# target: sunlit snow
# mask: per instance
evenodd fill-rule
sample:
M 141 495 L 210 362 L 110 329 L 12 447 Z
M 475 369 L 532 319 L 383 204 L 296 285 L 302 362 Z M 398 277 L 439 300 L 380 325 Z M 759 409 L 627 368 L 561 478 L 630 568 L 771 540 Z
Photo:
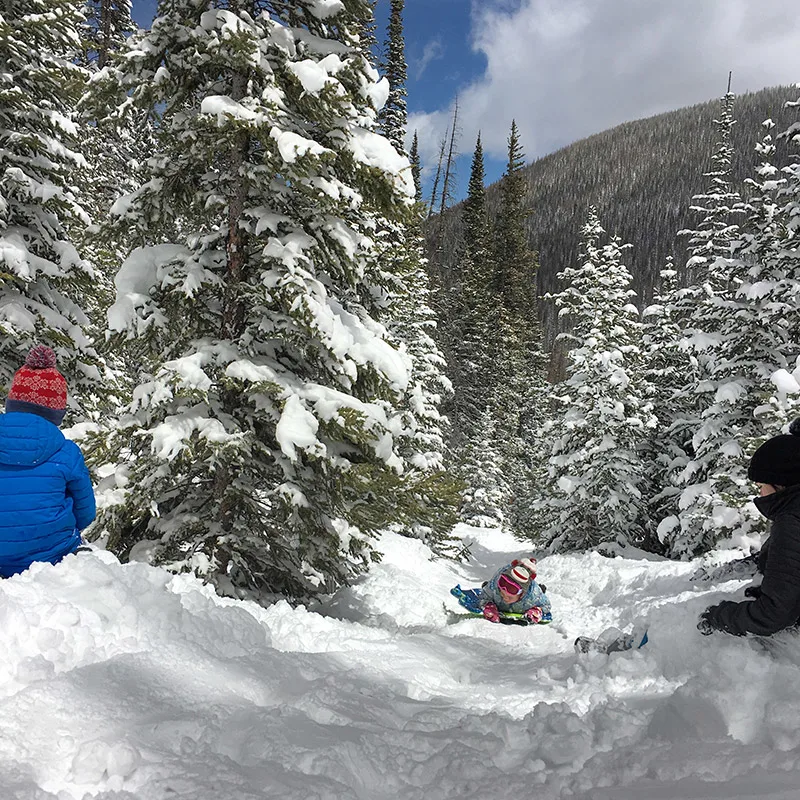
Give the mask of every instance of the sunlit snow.
M 457 609 L 447 590 L 456 583 L 475 585 L 525 547 L 500 531 L 461 528 L 472 544 L 472 558 L 464 565 L 433 559 L 422 543 L 387 534 L 379 541 L 385 557 L 364 579 L 311 610 L 281 602 L 269 608 L 220 598 L 192 577 L 171 575 L 138 562 L 123 566 L 102 550 L 70 557 L 56 567 L 36 563 L 27 573 L 0 582 L 0 704 L 0 769 L 4 797 L 19 800 L 123 799 L 242 800 L 258 798 L 354 800 L 387 798 L 473 800 L 501 796 L 598 800 L 794 798 L 800 781 L 800 730 L 797 726 L 800 641 L 785 633 L 767 650 L 756 641 L 719 635 L 703 638 L 695 629 L 696 616 L 708 603 L 740 594 L 745 583 L 736 579 L 717 584 L 689 581 L 700 563 L 665 561 L 643 554 L 611 559 L 596 554 L 552 556 L 539 560 L 539 575 L 553 603 L 554 624 L 527 628 L 499 626 L 471 618 L 453 622 L 444 608 Z M 574 636 L 648 622 L 651 642 L 643 649 L 610 655 L 575 655 Z

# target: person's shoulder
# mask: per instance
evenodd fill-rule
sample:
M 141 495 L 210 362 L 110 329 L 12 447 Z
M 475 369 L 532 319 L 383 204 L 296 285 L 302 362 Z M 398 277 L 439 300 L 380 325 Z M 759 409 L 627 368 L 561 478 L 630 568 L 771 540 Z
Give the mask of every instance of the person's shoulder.
M 58 452 L 59 456 L 67 460 L 71 463 L 75 463 L 79 464 L 84 462 L 83 454 L 78 444 L 71 440 L 64 437 L 63 442 Z

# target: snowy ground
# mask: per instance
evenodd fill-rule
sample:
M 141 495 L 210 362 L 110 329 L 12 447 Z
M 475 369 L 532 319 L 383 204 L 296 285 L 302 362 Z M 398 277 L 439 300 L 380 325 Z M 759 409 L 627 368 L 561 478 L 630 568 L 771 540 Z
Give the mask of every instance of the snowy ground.
M 541 559 L 539 572 L 553 603 L 554 624 L 529 628 L 494 625 L 473 618 L 449 624 L 443 605 L 453 584 L 476 585 L 509 556 L 525 549 L 501 532 L 468 530 L 475 543 L 469 565 L 433 561 L 420 543 L 388 535 L 381 541 L 387 557 L 368 577 L 316 613 L 282 603 L 266 610 L 251 604 L 219 599 L 193 579 L 172 576 L 141 564 L 121 566 L 106 552 L 70 557 L 56 567 L 40 564 L 0 586 L 0 797 L 4 800 L 95 798 L 162 800 L 244 800 L 251 798 L 358 800 L 476 800 L 493 797 L 647 800 L 797 798 L 800 785 L 800 642 L 789 638 L 777 651 L 767 652 L 754 641 L 722 636 L 703 637 L 695 630 L 696 614 L 712 601 L 742 589 L 742 580 L 710 585 L 687 580 L 699 564 L 575 555 Z M 597 634 L 610 624 L 625 627 L 646 617 L 652 641 L 642 650 L 611 655 L 576 656 L 571 646 L 576 634 Z

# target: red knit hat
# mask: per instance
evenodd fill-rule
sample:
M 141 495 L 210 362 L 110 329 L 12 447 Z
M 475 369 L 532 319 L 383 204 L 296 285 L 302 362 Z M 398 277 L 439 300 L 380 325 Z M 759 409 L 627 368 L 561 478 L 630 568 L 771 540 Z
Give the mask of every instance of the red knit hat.
M 45 418 L 57 425 L 61 424 L 65 415 L 67 399 L 67 388 L 66 381 L 56 368 L 56 356 L 52 349 L 43 345 L 37 345 L 29 352 L 24 366 L 15 373 L 5 407 L 7 412 L 23 412 L 34 413 Z

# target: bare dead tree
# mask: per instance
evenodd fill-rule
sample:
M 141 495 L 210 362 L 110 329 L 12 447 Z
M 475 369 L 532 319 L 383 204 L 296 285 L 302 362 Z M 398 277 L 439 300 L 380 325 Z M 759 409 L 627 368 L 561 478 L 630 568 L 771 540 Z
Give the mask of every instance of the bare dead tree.
M 432 189 L 431 199 L 428 210 L 428 220 L 432 216 L 435 206 L 438 193 L 438 188 L 441 177 L 442 170 L 449 132 L 449 127 L 444 136 L 440 142 L 440 147 L 436 173 Z
M 453 199 L 452 194 L 452 188 L 456 175 L 456 171 L 455 158 L 457 146 L 457 142 L 461 132 L 458 123 L 458 113 L 459 109 L 458 98 L 456 98 L 453 113 L 448 152 L 445 170 L 441 197 L 440 210 L 440 214 L 444 212 L 447 206 L 448 202 L 452 203 Z

